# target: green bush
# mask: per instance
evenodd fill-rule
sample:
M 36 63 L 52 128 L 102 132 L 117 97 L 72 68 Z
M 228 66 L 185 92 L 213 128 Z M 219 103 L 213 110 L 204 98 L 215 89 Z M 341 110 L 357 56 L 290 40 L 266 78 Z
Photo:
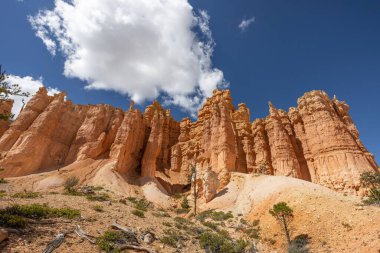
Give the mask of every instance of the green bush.
M 292 240 L 288 248 L 288 253 L 309 253 L 309 250 L 308 245 L 310 242 L 310 237 L 306 234 L 302 234 L 300 235 L 299 235 Z
M 182 196 L 182 194 L 180 193 L 174 193 L 171 197 L 175 199 L 180 199 Z
M 12 197 L 19 198 L 26 198 L 30 199 L 32 198 L 36 198 L 40 197 L 40 193 L 36 192 L 30 192 L 26 191 L 24 192 L 19 192 L 12 195 Z
M 208 221 L 203 221 L 202 223 L 203 225 L 212 229 L 216 231 L 218 230 L 218 226 L 219 224 L 214 222 Z
M 0 191 L 0 197 L 5 197 L 7 195 L 6 192 L 7 191 L 1 190 Z
M 0 209 L 0 226 L 13 227 L 24 228 L 27 224 L 27 219 L 40 219 L 53 217 L 62 217 L 72 219 L 77 217 L 80 215 L 80 211 L 78 210 L 67 208 L 51 208 L 47 205 L 36 204 L 24 205 L 18 205 L 16 204 L 9 207 L 3 208 L 5 209 Z
M 118 243 L 123 242 L 124 236 L 122 232 L 118 231 L 107 231 L 99 237 L 98 238 L 96 241 L 96 245 L 97 244 L 99 248 L 108 253 L 116 253 L 120 252 L 116 246 Z
M 163 225 L 168 227 L 172 227 L 172 224 L 170 222 L 166 222 L 166 221 L 162 223 Z
M 191 224 L 193 223 L 189 220 L 185 218 L 181 217 L 176 217 L 175 216 L 174 221 L 181 224 Z
M 92 209 L 98 212 L 103 212 L 104 210 L 102 206 L 98 205 L 95 205 L 91 208 L 94 208 Z
M 83 193 L 78 191 L 78 190 L 74 188 L 72 188 L 68 189 L 64 194 L 66 195 L 77 196 L 81 196 L 85 195 Z
M 175 209 L 175 213 L 178 214 L 185 214 L 189 213 L 190 209 L 178 208 L 179 209 Z
M 100 194 L 88 195 L 87 198 L 86 196 L 87 200 L 92 201 L 98 201 L 102 202 L 105 201 L 109 201 L 110 199 L 109 195 L 104 193 Z
M 157 212 L 153 212 L 152 214 L 156 217 L 171 217 L 170 214 L 165 211 L 159 211 Z
M 171 247 L 176 248 L 178 243 L 183 239 L 185 239 L 181 236 L 180 232 L 172 229 L 165 229 L 164 232 L 165 236 L 164 236 L 159 240 L 163 243 Z
M 232 240 L 227 231 L 222 231 L 218 233 L 210 232 L 211 231 L 206 231 L 200 235 L 199 240 L 200 245 L 206 252 L 215 253 L 243 253 L 248 244 L 245 240 L 240 239 L 236 241 Z
M 215 221 L 224 221 L 234 217 L 233 216 L 231 212 L 225 213 L 222 211 L 207 210 L 202 212 L 196 216 L 196 219 L 200 221 L 204 221 L 206 218 L 210 218 Z
M 371 204 L 380 205 L 380 173 L 376 171 L 372 171 L 374 172 L 365 172 L 361 174 L 361 179 L 360 177 L 361 182 L 364 186 L 368 188 L 368 192 L 367 197 L 364 201 L 364 203 L 369 204 Z
M 184 196 L 181 203 L 181 207 L 184 209 L 189 209 L 190 207 L 187 197 L 188 196 Z
M 77 185 L 78 185 L 79 181 L 79 178 L 75 177 L 76 176 L 72 176 L 70 177 L 66 180 L 64 184 L 64 188 L 69 192 L 71 190 Z
M 260 237 L 260 229 L 259 227 L 257 228 L 251 228 L 245 229 L 243 230 L 245 234 L 248 234 L 246 235 L 253 239 L 259 239 Z
M 137 209 L 143 211 L 147 211 L 149 206 L 151 205 L 151 203 L 145 199 L 141 199 L 137 200 L 134 206 Z
M 3 178 L 0 178 L 0 184 L 5 184 L 9 182 Z
M 100 191 L 104 189 L 102 186 L 96 186 L 92 188 L 94 189 L 92 190 L 96 191 Z
M 132 211 L 132 215 L 133 213 L 136 217 L 137 216 L 141 218 L 145 218 L 145 215 L 143 211 L 136 209 Z
M 127 200 L 134 204 L 138 203 L 137 202 L 137 198 L 135 197 L 127 197 Z
M 135 197 L 127 197 L 127 200 L 134 204 L 134 207 L 139 210 L 143 211 L 147 211 L 148 208 L 151 204 L 152 203 L 147 200 L 143 198 L 144 199 L 139 199 Z
M 25 218 L 15 215 L 8 214 L 6 213 L 0 213 L 0 226 L 6 227 L 19 228 L 23 228 L 27 225 L 27 221 Z

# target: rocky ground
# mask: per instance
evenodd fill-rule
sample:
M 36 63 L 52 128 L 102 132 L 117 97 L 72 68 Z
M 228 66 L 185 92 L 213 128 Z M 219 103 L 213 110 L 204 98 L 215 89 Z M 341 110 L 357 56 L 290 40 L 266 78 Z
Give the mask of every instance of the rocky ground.
M 66 232 L 66 237 L 57 252 L 101 252 L 100 246 L 78 236 L 74 231 L 78 225 L 95 240 L 111 229 L 111 225 L 115 222 L 134 231 L 141 247 L 148 249 L 152 252 L 205 252 L 205 243 L 220 243 L 220 238 L 211 237 L 209 233 L 227 238 L 232 245 L 242 245 L 241 239 L 246 240 L 246 252 L 253 252 L 252 245 L 256 245 L 260 252 L 286 252 L 286 242 L 280 226 L 268 212 L 276 202 L 285 201 L 294 211 L 294 218 L 290 225 L 292 239 L 300 238 L 305 245 L 304 251 L 296 252 L 361 252 L 378 253 L 380 249 L 380 208 L 375 206 L 364 206 L 358 197 L 341 195 L 321 186 L 304 181 L 285 177 L 248 175 L 239 173 L 234 173 L 229 184 L 209 203 L 199 202 L 199 212 L 210 209 L 215 210 L 195 217 L 182 208 L 183 199 L 186 193 L 165 198 L 162 192 L 151 182 L 141 187 L 131 187 L 130 195 L 121 195 L 109 188 L 93 186 L 94 193 L 77 196 L 68 195 L 65 189 L 59 188 L 42 191 L 37 194 L 27 194 L 31 198 L 19 198 L 26 193 L 37 192 L 28 183 L 27 178 L 9 179 L 8 183 L 0 184 L 2 195 L 0 202 L 0 209 L 17 204 L 45 203 L 54 208 L 72 208 L 80 211 L 80 216 L 73 219 L 61 218 L 52 218 L 41 220 L 33 220 L 21 233 L 10 233 L 9 239 L 2 243 L 2 252 L 42 252 L 45 248 L 59 233 Z M 80 192 L 83 186 L 78 185 L 76 189 Z M 245 252 L 231 250 L 218 252 Z M 189 204 L 193 203 L 189 197 Z M 156 237 L 153 241 L 150 237 Z
M 68 195 L 64 192 L 54 192 L 40 193 L 38 197 L 20 198 L 15 196 L 16 191 L 3 193 L 0 203 L 0 209 L 17 204 L 23 205 L 30 204 L 47 204 L 51 207 L 58 208 L 71 208 L 80 210 L 80 217 L 74 219 L 56 218 L 44 220 L 36 220 L 18 233 L 10 233 L 9 239 L 1 244 L 2 252 L 42 252 L 50 242 L 60 233 L 67 233 L 63 242 L 56 252 L 101 252 L 100 246 L 80 237 L 74 231 L 78 224 L 84 231 L 95 238 L 102 236 L 106 231 L 110 230 L 113 223 L 117 223 L 134 231 L 139 242 L 139 246 L 148 249 L 152 252 L 204 252 L 199 242 L 199 234 L 203 231 L 226 230 L 233 238 L 246 238 L 248 243 L 252 240 L 238 228 L 249 227 L 240 216 L 234 216 L 215 221 L 211 218 L 207 218 L 203 221 L 188 217 L 186 213 L 178 214 L 181 210 L 182 197 L 178 196 L 171 198 L 174 204 L 172 208 L 164 209 L 155 206 L 151 202 L 146 208 L 136 207 L 136 202 L 140 198 L 120 198 L 105 190 L 96 191 L 96 195 L 102 196 L 106 193 L 110 198 L 103 201 L 92 201 L 87 198 L 88 195 L 80 196 L 74 196 Z M 155 238 L 152 242 L 142 236 L 148 232 Z M 144 217 L 140 217 L 141 212 Z

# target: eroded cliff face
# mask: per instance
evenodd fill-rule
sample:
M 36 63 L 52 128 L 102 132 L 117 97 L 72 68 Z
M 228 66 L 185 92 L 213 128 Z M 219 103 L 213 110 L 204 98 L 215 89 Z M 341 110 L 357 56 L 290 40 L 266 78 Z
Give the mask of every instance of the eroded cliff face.
M 69 100 L 65 99 L 64 93 L 48 97 L 46 89 L 41 88 L 25 107 L 18 117 L 9 127 L 5 125 L 0 133 L 0 150 L 1 154 L 0 167 L 4 169 L 0 174 L 1 177 L 20 176 L 59 169 L 85 160 L 95 162 L 101 160 L 126 179 L 133 180 L 143 177 L 157 178 L 168 190 L 179 189 L 189 184 L 189 176 L 192 166 L 196 168 L 200 178 L 212 178 L 213 182 L 206 182 L 204 186 L 208 197 L 216 194 L 216 190 L 225 186 L 230 181 L 230 172 L 261 173 L 294 177 L 314 182 L 342 192 L 356 193 L 360 191 L 360 174 L 365 171 L 378 170 L 374 157 L 369 153 L 360 141 L 358 132 L 348 112 L 349 108 L 347 104 L 334 98 L 330 99 L 324 91 L 312 91 L 304 94 L 298 101 L 298 106 L 285 111 L 277 109 L 270 103 L 268 117 L 250 122 L 250 112 L 244 103 L 235 108 L 229 90 L 215 90 L 212 97 L 208 98 L 199 112 L 197 121 L 193 122 L 187 117 L 178 123 L 157 101 L 147 107 L 144 114 L 133 108 L 133 102 L 127 112 L 109 105 L 75 105 Z M 102 168 L 97 162 L 94 170 Z

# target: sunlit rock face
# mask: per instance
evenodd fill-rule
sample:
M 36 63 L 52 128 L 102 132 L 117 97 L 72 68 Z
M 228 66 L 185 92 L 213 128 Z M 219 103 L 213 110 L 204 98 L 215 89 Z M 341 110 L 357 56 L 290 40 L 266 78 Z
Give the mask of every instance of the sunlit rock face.
M 209 200 L 223 187 L 230 182 L 230 172 L 253 173 L 261 173 L 293 177 L 314 182 L 342 192 L 357 193 L 361 192 L 360 175 L 363 171 L 379 170 L 374 158 L 361 143 L 355 124 L 348 113 L 349 105 L 334 98 L 330 99 L 324 91 L 312 91 L 304 94 L 298 101 L 298 106 L 285 111 L 277 108 L 269 102 L 269 114 L 266 118 L 250 121 L 250 111 L 243 102 L 236 107 L 232 104 L 230 90 L 215 90 L 212 97 L 208 98 L 200 110 L 196 122 L 186 118 L 179 122 L 173 119 L 169 110 L 165 109 L 156 101 L 149 105 L 143 113 L 133 107 L 133 102 L 127 111 L 107 105 L 75 105 L 69 100 L 65 99 L 65 93 L 48 96 L 45 89 L 41 88 L 29 102 L 13 122 L 2 122 L 0 136 L 0 167 L 4 169 L 1 173 L 1 177 L 20 176 L 58 169 L 83 160 L 103 160 L 108 164 L 112 163 L 113 169 L 127 180 L 133 180 L 143 177 L 157 178 L 167 189 L 188 185 L 192 166 L 196 169 L 200 179 L 204 181 L 203 193 Z M 10 111 L 13 101 L 2 101 L 0 108 L 1 112 Z

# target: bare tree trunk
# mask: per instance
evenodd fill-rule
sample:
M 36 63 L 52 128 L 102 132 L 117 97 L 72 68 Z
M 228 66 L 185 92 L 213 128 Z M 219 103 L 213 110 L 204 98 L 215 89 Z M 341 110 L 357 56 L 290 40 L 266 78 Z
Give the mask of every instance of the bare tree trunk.
M 291 242 L 290 235 L 288 227 L 286 220 L 284 216 L 282 216 L 282 221 L 284 229 L 285 234 L 287 241 L 287 242 L 289 246 Z
M 81 237 L 89 241 L 90 243 L 95 244 L 96 240 L 89 237 L 94 237 L 90 235 L 83 230 L 80 226 L 81 225 L 77 225 L 75 231 L 76 234 Z
M 194 166 L 194 171 L 193 173 L 194 177 L 193 182 L 194 180 L 194 214 L 197 215 L 197 200 L 198 196 L 197 183 L 197 173 L 196 166 Z
M 49 243 L 46 248 L 43 252 L 44 253 L 50 253 L 52 252 L 59 247 L 62 243 L 65 237 L 65 233 L 59 233 L 54 240 Z

